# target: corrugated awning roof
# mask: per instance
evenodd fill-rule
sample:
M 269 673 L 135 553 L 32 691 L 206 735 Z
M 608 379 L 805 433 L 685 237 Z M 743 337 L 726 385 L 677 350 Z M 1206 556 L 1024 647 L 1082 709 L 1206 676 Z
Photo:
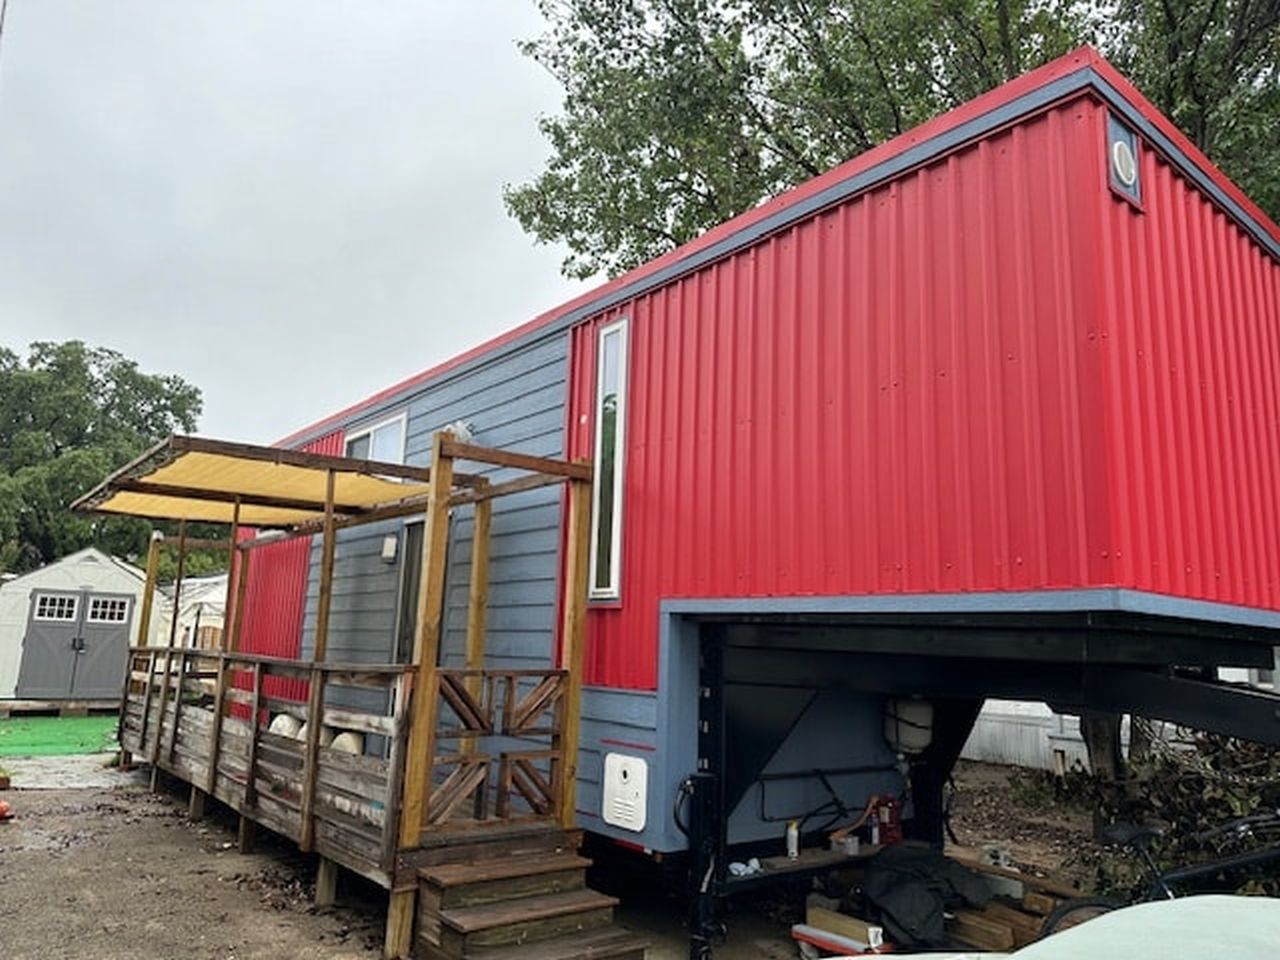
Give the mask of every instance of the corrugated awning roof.
M 240 503 L 239 523 L 246 526 L 288 528 L 323 520 L 329 473 L 333 472 L 335 513 L 344 516 L 354 516 L 428 494 L 430 469 L 177 435 L 159 444 L 117 472 L 72 505 L 77 510 L 159 519 L 232 523 L 237 497 Z M 454 474 L 455 483 L 469 483 L 472 477 Z

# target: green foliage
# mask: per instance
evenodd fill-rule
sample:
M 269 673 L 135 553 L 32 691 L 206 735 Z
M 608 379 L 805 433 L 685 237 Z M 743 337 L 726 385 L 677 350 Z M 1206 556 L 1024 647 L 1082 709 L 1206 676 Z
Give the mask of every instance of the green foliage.
M 1162 869 L 1204 862 L 1280 842 L 1280 824 L 1258 830 L 1253 836 L 1209 835 L 1214 829 L 1239 818 L 1280 811 L 1280 753 L 1272 747 L 1211 734 L 1182 730 L 1166 740 L 1157 735 L 1147 756 L 1130 758 L 1128 779 L 1106 782 L 1074 770 L 1051 786 L 1057 801 L 1092 809 L 1097 824 L 1131 822 L 1159 824 L 1165 835 L 1152 846 L 1153 857 Z M 1141 894 L 1150 882 L 1135 856 L 1124 850 L 1109 850 L 1101 855 L 1091 851 L 1082 852 L 1094 873 L 1097 891 L 1124 897 Z M 1178 893 L 1226 891 L 1280 895 L 1280 879 L 1274 863 L 1253 873 L 1239 871 L 1206 880 L 1196 887 L 1181 885 Z
M 1094 42 L 1270 213 L 1280 212 L 1280 182 L 1271 174 L 1280 162 L 1279 6 L 1272 0 L 853 0 L 539 0 L 549 31 L 520 48 L 552 73 L 565 89 L 563 113 L 539 121 L 552 150 L 545 170 L 530 182 L 503 190 L 508 211 L 540 242 L 564 242 L 570 250 L 562 271 L 583 279 L 603 270 L 614 275 L 656 257 L 753 205 L 1085 42 Z
M 177 376 L 144 374 L 135 362 L 114 351 L 71 341 L 33 343 L 25 363 L 11 350 L 0 348 L 0 571 L 26 572 L 90 544 L 122 557 L 143 555 L 151 524 L 126 518 L 100 518 L 71 512 L 67 506 L 114 470 L 172 432 L 194 430 L 201 407 L 200 391 Z M 213 558 L 192 558 L 191 573 L 212 572 L 222 565 Z

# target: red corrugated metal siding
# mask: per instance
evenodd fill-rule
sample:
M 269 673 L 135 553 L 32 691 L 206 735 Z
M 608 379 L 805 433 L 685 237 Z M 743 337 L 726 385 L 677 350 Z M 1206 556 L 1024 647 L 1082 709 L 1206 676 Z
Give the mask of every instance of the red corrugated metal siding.
M 249 563 L 240 644 L 241 651 L 287 658 L 298 658 L 301 651 L 301 635 L 312 538 L 299 538 L 254 549 Z M 268 676 L 263 684 L 266 695 L 304 701 L 307 696 L 307 681 Z M 305 452 L 340 455 L 344 452 L 343 431 L 335 431 L 304 445 Z M 237 686 L 247 687 L 247 682 L 237 677 Z
M 1280 609 L 1280 557 L 1276 556 L 1280 509 L 1276 471 L 1280 461 L 1280 264 L 1151 149 L 1142 149 L 1140 171 L 1145 207 L 1140 214 L 1123 200 L 1106 197 L 1099 237 L 1106 297 L 1100 334 L 1106 342 L 1106 394 L 1117 577 L 1124 585 L 1181 596 Z M 1098 109 L 1094 123 L 1104 137 L 1105 110 Z
M 1097 172 L 1101 157 L 1092 98 L 1080 96 L 840 205 L 574 330 L 569 454 L 591 455 L 596 328 L 622 314 L 631 317 L 621 604 L 590 611 L 587 682 L 650 689 L 656 684 L 657 615 L 659 598 L 825 595 L 1069 587 L 1111 582 L 1107 480 L 1101 424 L 1101 371 L 1096 339 L 1077 318 L 1091 315 L 1096 298 Z

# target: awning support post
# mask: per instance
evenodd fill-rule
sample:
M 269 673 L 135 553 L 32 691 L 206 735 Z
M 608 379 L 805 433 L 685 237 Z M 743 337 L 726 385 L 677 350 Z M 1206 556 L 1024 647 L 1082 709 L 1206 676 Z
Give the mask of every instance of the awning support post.
M 322 552 L 316 625 L 312 663 L 309 680 L 307 722 L 300 815 L 300 830 L 299 847 L 304 853 L 313 849 L 315 831 L 314 805 L 318 768 L 318 752 L 323 724 L 325 673 L 316 667 L 326 659 L 331 605 L 335 550 L 335 506 L 336 472 L 330 468 L 326 475 L 326 488 L 322 543 Z

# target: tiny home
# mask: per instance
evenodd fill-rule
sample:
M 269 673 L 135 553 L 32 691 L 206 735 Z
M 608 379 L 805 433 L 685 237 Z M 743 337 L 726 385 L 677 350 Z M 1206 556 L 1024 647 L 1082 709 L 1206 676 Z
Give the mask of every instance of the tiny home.
M 467 447 L 591 465 L 589 570 L 575 800 L 579 827 L 646 853 L 692 854 L 703 894 L 732 890 L 728 861 L 749 851 L 780 852 L 791 821 L 809 844 L 886 796 L 910 836 L 942 840 L 942 788 L 986 698 L 1040 701 L 1066 712 L 1118 710 L 1280 744 L 1280 700 L 1216 683 L 1214 669 L 1270 667 L 1280 615 L 1280 229 L 1103 59 L 1083 48 L 943 115 L 498 338 L 301 429 L 276 445 L 292 457 L 390 461 L 426 475 L 433 453 L 508 493 L 481 516 L 459 492 L 441 517 L 443 580 L 427 678 L 466 666 L 473 615 L 486 611 L 486 668 L 545 671 L 560 658 L 577 536 L 564 490 L 514 485 L 512 467 L 493 453 L 468 464 Z M 310 664 L 318 644 L 342 664 L 398 664 L 421 652 L 423 522 L 376 513 L 338 531 L 331 555 L 301 535 L 256 548 L 246 573 L 239 651 Z M 306 698 L 284 678 L 274 696 Z M 474 590 L 473 561 L 485 567 L 483 592 Z
M 860 809 L 868 795 L 901 789 L 915 767 L 882 732 L 899 699 L 932 699 L 935 759 L 955 758 L 985 696 L 1137 710 L 1191 723 L 1228 715 L 1207 683 L 1182 693 L 1165 675 L 1172 666 L 1268 666 L 1280 615 L 1280 230 L 1111 66 L 1084 48 L 933 120 L 492 341 L 294 433 L 282 445 L 354 454 L 369 449 L 424 466 L 433 430 L 463 421 L 479 443 L 542 455 L 592 458 L 596 469 L 578 818 L 584 827 L 652 851 L 681 851 L 689 842 L 672 810 L 690 773 L 713 771 L 730 840 L 776 840 L 787 822 L 828 806 Z M 533 490 L 494 512 L 489 605 L 497 657 L 514 666 L 546 661 L 556 648 L 555 563 L 565 534 L 559 494 Z M 355 533 L 340 544 L 330 645 L 352 658 L 395 658 L 411 625 L 416 524 L 395 523 Z M 246 623 L 246 645 L 306 657 L 314 622 L 316 558 L 294 542 L 251 573 L 252 589 L 277 597 L 263 622 Z M 471 518 L 459 510 L 451 529 L 444 661 L 461 657 Z M 940 781 L 918 776 L 911 795 L 918 812 Z M 1253 736 L 1276 736 L 1275 719 L 1259 721 Z
M 144 585 L 144 572 L 91 546 L 0 585 L 0 699 L 43 700 L 117 700 L 134 625 L 135 610 Z

